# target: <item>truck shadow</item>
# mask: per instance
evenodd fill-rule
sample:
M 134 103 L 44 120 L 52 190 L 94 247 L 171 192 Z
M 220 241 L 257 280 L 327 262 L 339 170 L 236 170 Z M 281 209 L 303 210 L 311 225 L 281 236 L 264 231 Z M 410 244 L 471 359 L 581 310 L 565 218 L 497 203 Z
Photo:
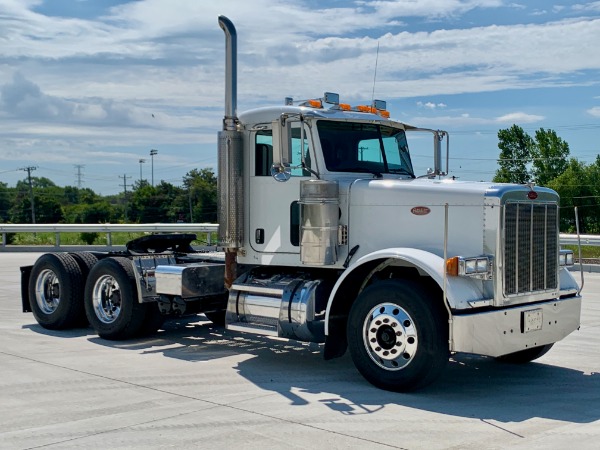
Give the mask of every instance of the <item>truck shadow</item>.
M 206 361 L 236 355 L 252 355 L 234 367 L 240 375 L 264 390 L 275 392 L 289 399 L 291 405 L 298 406 L 319 402 L 336 412 L 346 415 L 372 414 L 390 405 L 397 405 L 460 417 L 499 421 L 504 423 L 525 421 L 536 417 L 578 423 L 589 423 L 600 419 L 600 373 L 583 373 L 576 370 L 539 363 L 520 365 L 503 364 L 491 358 L 468 355 L 454 355 L 441 378 L 431 386 L 414 393 L 396 393 L 384 391 L 371 386 L 357 371 L 348 355 L 331 361 L 323 361 L 321 354 L 321 346 L 233 332 L 206 322 L 200 316 L 193 319 L 183 319 L 165 324 L 166 330 L 145 339 L 123 342 L 111 342 L 95 337 L 89 340 L 101 345 L 140 351 L 144 354 L 160 353 L 167 357 L 191 362 Z
M 22 329 L 30 330 L 38 334 L 43 335 L 50 336 L 54 336 L 62 338 L 78 338 L 88 336 L 95 336 L 96 334 L 94 330 L 90 326 L 86 327 L 76 328 L 65 330 L 51 330 L 44 328 L 36 323 L 28 324 L 21 326 Z

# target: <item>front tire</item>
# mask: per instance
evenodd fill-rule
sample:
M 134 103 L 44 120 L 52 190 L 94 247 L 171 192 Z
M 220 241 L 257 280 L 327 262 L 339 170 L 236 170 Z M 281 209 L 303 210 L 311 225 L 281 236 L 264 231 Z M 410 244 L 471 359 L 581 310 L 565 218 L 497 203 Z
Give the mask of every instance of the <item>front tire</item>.
M 49 253 L 41 256 L 33 266 L 29 280 L 29 294 L 30 306 L 36 320 L 43 328 L 54 330 L 69 329 L 78 325 L 84 315 L 82 293 L 82 273 L 76 261 L 69 254 L 55 253 Z
M 362 375 L 371 383 L 380 388 L 392 391 L 404 392 L 421 388 L 433 382 L 442 372 L 447 363 L 449 355 L 448 342 L 448 327 L 445 313 L 440 304 L 435 303 L 434 293 L 420 284 L 410 280 L 387 280 L 377 282 L 366 288 L 356 300 L 351 309 L 348 321 L 347 333 L 349 348 L 354 364 Z
M 121 257 L 111 257 L 100 260 L 91 270 L 86 283 L 84 300 L 86 315 L 90 323 L 101 338 L 112 340 L 121 340 L 131 338 L 139 332 L 145 319 L 146 311 L 145 306 L 138 301 L 137 288 L 132 265 L 129 259 Z

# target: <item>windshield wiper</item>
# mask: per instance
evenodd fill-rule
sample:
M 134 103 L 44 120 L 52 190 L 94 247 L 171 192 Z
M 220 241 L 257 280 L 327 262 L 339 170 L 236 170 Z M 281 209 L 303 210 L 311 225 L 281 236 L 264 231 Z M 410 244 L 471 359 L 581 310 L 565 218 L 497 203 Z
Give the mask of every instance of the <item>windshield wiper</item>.
M 399 169 L 388 169 L 388 172 L 394 174 L 402 174 L 409 175 L 412 179 L 416 178 L 416 176 L 412 173 L 406 169 L 402 168 L 397 168 Z
M 367 173 L 371 173 L 374 177 L 378 178 L 382 178 L 382 176 L 381 172 L 376 171 L 363 167 L 342 167 L 344 168 L 340 168 L 334 169 L 334 171 L 341 172 L 352 172 Z

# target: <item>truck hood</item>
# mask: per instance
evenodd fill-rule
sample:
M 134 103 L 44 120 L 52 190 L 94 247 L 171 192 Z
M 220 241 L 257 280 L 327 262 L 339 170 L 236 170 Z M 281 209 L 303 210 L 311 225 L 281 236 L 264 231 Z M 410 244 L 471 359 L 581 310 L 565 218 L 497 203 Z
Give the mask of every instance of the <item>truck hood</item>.
M 350 204 L 355 205 L 422 206 L 443 206 L 446 202 L 450 205 L 468 205 L 498 204 L 500 198 L 509 193 L 516 199 L 528 200 L 527 194 L 533 190 L 539 195 L 557 200 L 555 192 L 549 189 L 537 186 L 532 188 L 526 185 L 483 182 L 460 181 L 449 179 L 436 180 L 424 179 L 357 179 L 347 185 Z
M 350 247 L 360 245 L 357 257 L 385 248 L 403 247 L 418 248 L 441 256 L 443 252 L 445 221 L 445 205 L 448 204 L 448 248 L 452 255 L 474 256 L 494 253 L 497 243 L 497 232 L 501 218 L 499 206 L 506 200 L 517 201 L 532 201 L 528 196 L 532 190 L 529 186 L 521 185 L 458 181 L 454 180 L 404 179 L 377 179 L 339 180 L 342 205 L 347 205 L 348 216 L 341 219 L 347 221 Z M 534 189 L 539 201 L 557 202 L 558 197 L 553 190 L 536 187 Z

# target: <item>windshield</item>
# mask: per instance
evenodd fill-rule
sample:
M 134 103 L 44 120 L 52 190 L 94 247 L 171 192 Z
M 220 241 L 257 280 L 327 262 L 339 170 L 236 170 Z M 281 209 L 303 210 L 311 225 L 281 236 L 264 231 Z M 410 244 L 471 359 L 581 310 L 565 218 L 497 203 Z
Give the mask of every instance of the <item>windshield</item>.
M 361 172 L 372 173 L 377 176 L 385 173 L 404 174 L 415 177 L 404 130 L 382 125 L 366 123 L 358 123 L 320 120 L 317 124 L 321 145 L 326 166 L 329 171 L 342 172 Z

